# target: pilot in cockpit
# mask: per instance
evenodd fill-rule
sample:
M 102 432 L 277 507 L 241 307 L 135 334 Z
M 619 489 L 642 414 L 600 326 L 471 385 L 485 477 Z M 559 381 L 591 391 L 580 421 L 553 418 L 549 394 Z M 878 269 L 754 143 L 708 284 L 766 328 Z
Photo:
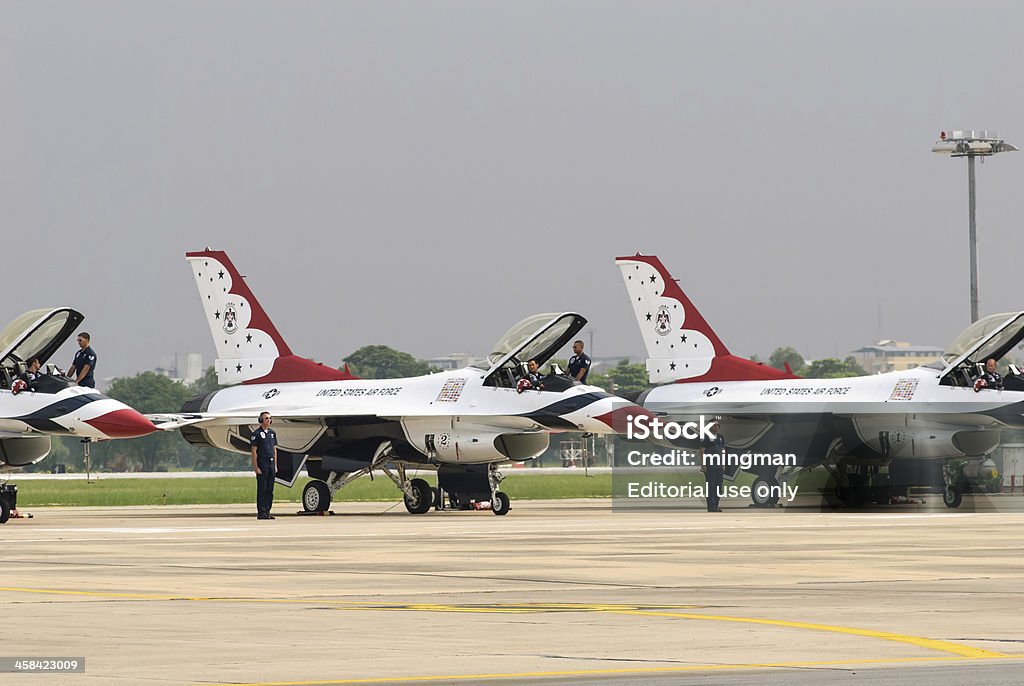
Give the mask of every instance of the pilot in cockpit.
M 985 388 L 999 390 L 1003 390 L 1003 377 L 998 373 L 996 359 L 990 358 L 986 361 L 984 371 L 975 379 L 974 386 L 975 393 Z
M 530 359 L 527 363 L 527 374 L 525 378 L 530 381 L 532 389 L 543 390 L 543 377 L 541 373 L 536 359 Z
M 19 363 L 18 367 L 23 367 L 24 371 L 17 375 L 11 386 L 12 394 L 16 395 L 21 392 L 27 390 L 33 392 L 37 392 L 37 383 L 41 374 L 40 370 L 41 364 L 37 357 L 33 357 L 28 360 L 27 367 Z

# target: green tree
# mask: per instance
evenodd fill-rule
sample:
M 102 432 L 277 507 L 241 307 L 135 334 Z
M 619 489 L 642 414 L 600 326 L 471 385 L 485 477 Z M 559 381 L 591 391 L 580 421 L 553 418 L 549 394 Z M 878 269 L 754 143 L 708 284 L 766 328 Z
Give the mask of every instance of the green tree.
M 214 391 L 221 389 L 225 387 L 219 384 L 215 368 L 212 364 L 206 370 L 203 375 L 192 384 L 189 389 L 192 394 L 198 396 L 204 396 Z
M 191 395 L 189 388 L 166 377 L 152 372 L 145 372 L 132 377 L 115 378 L 106 394 L 144 413 L 177 412 Z M 155 471 L 161 467 L 178 466 L 181 452 L 191 458 L 188 446 L 176 432 L 159 432 L 130 441 L 118 441 L 115 448 L 103 451 L 102 460 L 108 467 L 130 469 L 139 464 L 143 471 Z
M 645 390 L 649 387 L 648 373 L 644 364 L 630 364 L 629 359 L 623 359 L 615 366 L 610 368 L 603 374 L 591 372 L 588 377 L 588 384 L 595 385 L 615 394 L 628 398 L 636 395 Z
M 865 375 L 865 370 L 861 367 L 853 356 L 849 356 L 843 360 L 835 358 L 825 358 L 815 361 L 805 370 L 804 375 L 809 378 L 840 378 Z
M 398 351 L 383 345 L 368 345 L 357 350 L 344 359 L 353 374 L 362 378 L 377 379 L 398 378 L 423 375 L 437 370 L 432 368 L 425 362 L 418 360 L 408 353 Z
M 791 347 L 779 347 L 769 357 L 768 364 L 772 367 L 781 370 L 785 370 L 787 362 L 793 374 L 801 374 L 806 364 L 805 360 L 796 350 Z

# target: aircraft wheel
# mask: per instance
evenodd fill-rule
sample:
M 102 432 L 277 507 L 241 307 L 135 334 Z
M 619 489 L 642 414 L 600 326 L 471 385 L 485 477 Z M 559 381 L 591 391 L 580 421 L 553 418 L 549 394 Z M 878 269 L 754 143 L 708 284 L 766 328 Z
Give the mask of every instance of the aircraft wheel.
M 778 481 L 773 478 L 758 477 L 753 484 L 751 491 L 751 497 L 754 505 L 758 507 L 773 507 L 778 503 L 779 499 L 778 491 L 772 489 L 777 489 L 779 485 Z
M 871 494 L 867 479 L 861 475 L 857 474 L 847 474 L 848 485 L 836 485 L 836 497 L 845 505 L 851 507 L 858 507 L 867 503 L 870 498 Z
M 961 505 L 963 497 L 962 491 L 952 486 L 947 486 L 943 492 L 943 501 L 946 506 L 952 509 L 956 509 Z
M 11 510 L 8 504 L 4 499 L 0 499 L 0 524 L 6 523 L 10 519 Z
M 494 494 L 492 501 L 492 511 L 495 515 L 502 516 L 506 515 L 509 512 L 511 504 L 509 496 L 503 492 L 497 490 Z
M 426 481 L 422 479 L 416 478 L 411 481 L 410 485 L 413 495 L 404 494 L 404 502 L 407 509 L 411 514 L 424 514 L 432 507 L 434 491 Z
M 323 481 L 313 480 L 306 484 L 303 490 L 302 499 L 303 508 L 307 512 L 324 512 L 329 508 L 331 501 L 331 495 L 329 487 Z

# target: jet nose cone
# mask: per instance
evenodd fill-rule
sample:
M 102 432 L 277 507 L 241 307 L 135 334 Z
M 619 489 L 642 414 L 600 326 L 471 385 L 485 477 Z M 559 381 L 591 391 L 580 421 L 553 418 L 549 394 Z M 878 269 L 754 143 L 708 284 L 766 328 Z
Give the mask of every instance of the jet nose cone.
M 646 416 L 649 420 L 655 416 L 652 413 L 640 406 L 626 401 L 618 401 L 608 412 L 594 417 L 594 419 L 601 422 L 611 428 L 613 432 L 624 435 L 627 431 L 627 426 L 631 420 L 639 416 Z
M 137 411 L 128 407 L 124 407 L 85 421 L 90 425 L 110 438 L 128 438 L 144 436 L 158 430 L 153 423 Z

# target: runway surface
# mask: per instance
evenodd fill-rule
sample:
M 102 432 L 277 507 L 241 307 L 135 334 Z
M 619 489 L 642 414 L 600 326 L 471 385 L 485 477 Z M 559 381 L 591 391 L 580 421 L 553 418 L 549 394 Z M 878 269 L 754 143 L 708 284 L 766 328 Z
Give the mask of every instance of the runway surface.
M 815 509 L 753 510 L 736 501 L 723 514 L 700 511 L 612 512 L 609 501 L 517 501 L 507 518 L 483 512 L 440 512 L 415 517 L 389 503 L 344 504 L 333 518 L 297 516 L 279 504 L 274 521 L 256 521 L 249 506 L 36 509 L 31 520 L 13 520 L 0 528 L 4 565 L 0 598 L 6 633 L 0 656 L 85 657 L 85 672 L 42 677 L 0 675 L 3 683 L 133 684 L 465 684 L 713 684 L 908 683 L 1020 683 L 1024 670 L 1024 621 L 1019 600 L 1024 581 L 1024 497 L 970 498 L 969 511 L 953 512 L 934 504 L 826 514 Z

